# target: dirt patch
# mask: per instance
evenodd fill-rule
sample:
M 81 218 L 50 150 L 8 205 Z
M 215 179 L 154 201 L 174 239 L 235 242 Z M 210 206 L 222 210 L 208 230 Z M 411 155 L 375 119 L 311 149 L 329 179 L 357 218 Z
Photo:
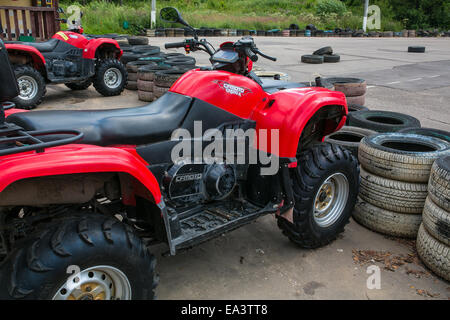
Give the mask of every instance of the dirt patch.
M 326 286 L 320 283 L 315 281 L 310 281 L 312 282 L 308 282 L 303 288 L 304 293 L 308 295 L 313 295 L 315 294 L 315 290 L 322 287 L 324 287 Z
M 354 263 L 361 265 L 378 262 L 383 264 L 385 270 L 392 271 L 396 271 L 399 267 L 404 265 L 413 263 L 417 265 L 422 265 L 415 251 L 406 255 L 402 254 L 394 254 L 390 252 L 386 251 L 362 250 L 352 249 L 352 256 Z M 410 270 L 410 273 L 417 272 L 419 271 Z

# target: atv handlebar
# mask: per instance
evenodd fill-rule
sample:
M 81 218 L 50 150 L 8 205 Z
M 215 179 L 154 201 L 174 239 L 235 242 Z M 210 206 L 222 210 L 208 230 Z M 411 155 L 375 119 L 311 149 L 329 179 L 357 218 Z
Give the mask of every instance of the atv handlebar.
M 183 42 L 167 43 L 166 42 L 165 47 L 166 49 L 175 48 L 185 47 L 186 43 L 184 40 Z

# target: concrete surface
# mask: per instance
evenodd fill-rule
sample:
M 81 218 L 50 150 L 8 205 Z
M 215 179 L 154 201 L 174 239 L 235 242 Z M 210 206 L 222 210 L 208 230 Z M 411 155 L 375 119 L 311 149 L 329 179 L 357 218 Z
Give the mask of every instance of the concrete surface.
M 353 262 L 352 250 L 370 250 L 390 252 L 395 255 L 414 255 L 414 243 L 394 240 L 366 229 L 353 221 L 347 226 L 344 234 L 329 246 L 315 250 L 300 249 L 291 244 L 279 231 L 273 216 L 267 216 L 242 228 L 172 257 L 161 256 L 167 249 L 162 245 L 152 248 L 158 258 L 158 269 L 161 279 L 157 292 L 160 299 L 450 299 L 450 284 L 432 275 L 419 262 L 407 263 L 394 271 L 385 270 L 383 263 L 373 262 L 363 265 Z M 407 113 L 420 119 L 424 127 L 432 127 L 450 131 L 450 39 L 392 38 L 365 39 L 353 38 L 278 38 L 256 37 L 255 41 L 262 52 L 279 58 L 278 63 L 262 59 L 255 65 L 266 70 L 274 70 L 288 73 L 294 81 L 312 81 L 315 73 L 327 76 L 357 76 L 367 79 L 369 86 L 366 103 L 369 108 Z M 136 92 L 127 91 L 120 97 L 102 98 L 91 88 L 83 92 L 73 92 L 63 86 L 50 86 L 44 102 L 38 109 L 90 109 L 127 107 L 145 104 L 138 101 Z M 300 56 L 330 44 L 336 53 L 340 54 L 342 61 L 336 64 L 311 65 L 300 63 Z M 367 289 L 367 266 L 377 264 L 381 269 L 381 289 Z M 151 44 L 161 46 L 166 42 L 180 41 L 180 38 L 150 38 Z M 408 45 L 426 45 L 427 53 L 407 53 Z M 205 53 L 193 53 L 199 64 L 208 64 L 208 58 Z M 220 38 L 210 38 L 215 47 L 226 39 Z

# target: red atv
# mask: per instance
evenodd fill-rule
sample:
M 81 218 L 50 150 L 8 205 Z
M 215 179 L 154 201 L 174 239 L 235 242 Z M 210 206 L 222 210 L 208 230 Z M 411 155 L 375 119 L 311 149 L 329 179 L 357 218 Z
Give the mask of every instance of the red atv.
M 250 37 L 226 44 L 216 52 L 206 40 L 195 38 L 166 46 L 208 51 L 211 55 L 212 67 L 189 71 L 178 80 L 164 96 L 146 106 L 112 110 L 19 112 L 15 109 L 6 110 L 7 120 L 0 128 L 0 298 L 13 299 L 152 299 L 156 285 L 155 259 L 148 249 L 151 244 L 166 243 L 172 255 L 249 223 L 264 215 L 274 214 L 283 233 L 293 242 L 304 248 L 322 247 L 337 238 L 349 221 L 356 199 L 359 183 L 358 163 L 348 150 L 323 142 L 324 136 L 339 129 L 345 123 L 347 110 L 344 94 L 319 87 L 308 87 L 279 90 L 274 88 L 295 86 L 288 83 L 270 84 L 269 90 L 249 69 L 249 58 L 256 61 L 259 55 L 276 60 L 261 53 Z M 14 96 L 14 75 L 2 72 L 2 83 L 12 84 L 1 88 L 3 101 Z M 164 8 L 160 14 L 167 20 L 182 21 L 175 8 Z M 1 69 L 9 70 L 3 57 Z
M 93 83 L 96 90 L 104 96 L 120 95 L 126 86 L 128 74 L 125 67 L 119 60 L 122 54 L 120 47 L 116 40 L 105 38 L 90 39 L 82 35 L 82 27 L 68 31 L 59 31 L 48 41 L 40 43 L 24 42 L 6 42 L 6 47 L 17 79 L 20 92 L 18 97 L 13 99 L 17 107 L 27 109 L 35 108 L 41 101 L 46 92 L 46 84 L 50 83 L 55 84 L 63 83 L 72 90 L 85 90 Z

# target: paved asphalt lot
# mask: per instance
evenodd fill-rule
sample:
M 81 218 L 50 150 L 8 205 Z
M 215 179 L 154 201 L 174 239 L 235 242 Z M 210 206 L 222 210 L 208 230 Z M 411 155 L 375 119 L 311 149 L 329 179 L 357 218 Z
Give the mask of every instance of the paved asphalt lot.
M 158 269 L 161 281 L 157 291 L 159 299 L 446 299 L 450 299 L 450 284 L 432 275 L 418 262 L 407 263 L 392 271 L 386 270 L 384 262 L 373 262 L 363 265 L 354 261 L 352 250 L 371 250 L 389 252 L 394 256 L 414 256 L 414 243 L 405 241 L 394 240 L 366 229 L 353 221 L 347 226 L 344 234 L 329 246 L 315 250 L 306 250 L 295 247 L 279 231 L 273 216 L 267 216 L 242 228 L 172 257 L 162 256 L 166 249 L 163 245 L 152 248 L 158 259 Z M 255 41 L 262 52 L 278 57 L 277 63 L 262 59 L 255 65 L 265 70 L 274 70 L 288 73 L 293 81 L 308 81 L 314 79 L 314 74 L 329 76 L 357 76 L 367 79 L 369 86 L 366 104 L 371 109 L 403 112 L 419 118 L 423 127 L 432 127 L 450 131 L 450 39 L 394 38 L 282 38 L 256 37 Z M 38 109 L 90 109 L 129 107 L 145 104 L 138 101 L 136 92 L 127 91 L 120 97 L 104 98 L 99 96 L 92 87 L 84 92 L 72 92 L 63 86 L 50 86 L 44 102 Z M 342 61 L 337 64 L 311 65 L 300 63 L 300 56 L 330 44 L 336 53 L 340 54 Z M 371 264 L 377 264 L 381 269 L 381 289 L 368 290 L 366 286 L 368 276 L 366 267 Z M 151 44 L 161 46 L 166 42 L 180 41 L 180 38 L 150 38 Z M 408 45 L 426 45 L 427 53 L 407 53 Z M 200 64 L 208 64 L 208 58 L 205 53 L 194 53 Z M 226 39 L 210 38 L 215 47 Z

